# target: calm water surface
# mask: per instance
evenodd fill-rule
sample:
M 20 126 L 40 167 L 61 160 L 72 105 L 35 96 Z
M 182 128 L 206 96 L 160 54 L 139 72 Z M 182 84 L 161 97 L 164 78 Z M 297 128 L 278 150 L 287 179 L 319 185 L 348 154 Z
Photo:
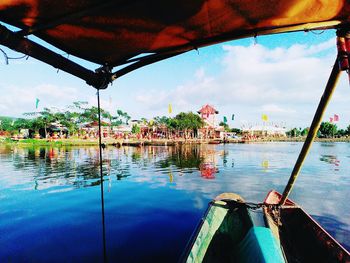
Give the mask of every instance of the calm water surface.
M 104 150 L 103 156 L 106 220 L 106 237 L 108 258 L 112 262 L 177 262 L 189 239 L 206 209 L 209 201 L 222 192 L 236 192 L 249 201 L 261 202 L 270 189 L 283 190 L 302 145 L 298 143 L 257 144 L 204 145 L 176 147 L 148 147 L 138 148 L 126 147 L 120 148 L 108 147 Z M 0 262 L 97 262 L 103 260 L 102 253 L 100 198 L 100 182 L 98 172 L 98 151 L 96 147 L 40 148 L 0 147 Z M 315 143 L 308 157 L 291 197 L 315 217 L 317 221 L 348 249 L 350 249 L 350 143 Z

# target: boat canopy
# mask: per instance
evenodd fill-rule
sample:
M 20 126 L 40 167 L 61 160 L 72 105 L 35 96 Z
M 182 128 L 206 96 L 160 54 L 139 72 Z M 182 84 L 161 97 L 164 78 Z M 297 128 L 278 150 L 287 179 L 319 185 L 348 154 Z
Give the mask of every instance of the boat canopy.
M 37 0 L 6 0 L 0 2 L 0 44 L 38 59 L 83 79 L 89 84 L 97 88 L 104 88 L 113 80 L 137 68 L 198 48 L 229 40 L 261 35 L 288 32 L 345 27 L 350 21 L 350 0 L 340 0 L 292 0 L 198 0 L 194 1 L 184 0 L 149 0 L 143 1 L 119 0 L 107 1 L 93 0 L 59 1 Z M 66 53 L 100 65 L 100 70 L 92 71 L 27 38 L 30 35 L 34 35 Z M 119 67 L 115 72 L 111 71 L 115 67 Z

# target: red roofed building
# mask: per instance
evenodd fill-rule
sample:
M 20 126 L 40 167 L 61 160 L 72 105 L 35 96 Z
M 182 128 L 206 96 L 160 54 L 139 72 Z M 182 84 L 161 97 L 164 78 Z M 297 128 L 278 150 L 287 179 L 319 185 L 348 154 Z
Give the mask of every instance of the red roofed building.
M 220 137 L 221 127 L 220 128 L 216 122 L 216 120 L 215 115 L 219 113 L 214 107 L 208 104 L 206 104 L 198 111 L 197 111 L 201 116 L 201 117 L 205 124 L 203 128 L 199 130 L 199 137 L 207 139 L 210 138 L 216 138 Z
M 215 114 L 216 114 L 220 113 L 212 106 L 208 104 L 207 104 L 203 106 L 198 112 L 201 116 L 206 125 L 204 126 L 210 126 L 208 127 L 214 128 L 217 126 L 215 122 Z

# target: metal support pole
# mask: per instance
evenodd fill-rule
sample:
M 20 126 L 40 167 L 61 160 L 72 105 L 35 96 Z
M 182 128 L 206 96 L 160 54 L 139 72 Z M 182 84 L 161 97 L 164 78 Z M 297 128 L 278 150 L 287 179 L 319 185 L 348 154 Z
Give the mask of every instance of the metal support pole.
M 284 190 L 280 203 L 282 205 L 284 204 L 288 197 L 298 176 L 303 163 L 310 149 L 319 128 L 323 116 L 329 101 L 334 91 L 341 72 L 337 58 L 335 62 L 331 73 L 325 89 L 320 101 L 314 117 L 308 134 L 298 158 L 294 167 L 287 185 Z
M 103 163 L 102 152 L 102 146 L 101 125 L 101 117 L 100 96 L 100 91 L 101 90 L 97 89 L 97 93 L 98 111 L 98 121 L 99 141 L 99 162 L 100 174 L 100 178 L 101 184 L 100 182 L 101 202 L 101 206 L 102 224 L 102 228 L 103 246 L 103 250 L 104 262 L 108 262 L 106 250 L 106 240 L 105 219 L 105 214 L 104 199 L 103 170 L 102 161 Z

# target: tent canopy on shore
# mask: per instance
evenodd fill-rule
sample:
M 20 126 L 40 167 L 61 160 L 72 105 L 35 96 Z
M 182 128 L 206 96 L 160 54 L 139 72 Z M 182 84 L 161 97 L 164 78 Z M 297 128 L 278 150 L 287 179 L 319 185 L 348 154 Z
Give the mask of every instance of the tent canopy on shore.
M 247 127 L 246 127 L 242 129 L 242 133 L 257 134 L 273 135 L 277 135 L 286 136 L 286 128 L 270 125 L 269 126 L 261 125 L 255 125 L 257 126 Z

